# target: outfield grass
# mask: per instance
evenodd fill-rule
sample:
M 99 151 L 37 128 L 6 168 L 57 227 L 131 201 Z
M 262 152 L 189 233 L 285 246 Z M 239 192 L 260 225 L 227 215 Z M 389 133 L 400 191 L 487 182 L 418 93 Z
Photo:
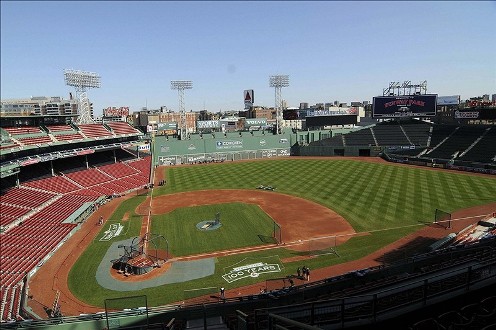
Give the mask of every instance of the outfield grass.
M 312 200 L 334 210 L 347 219 L 357 232 L 381 229 L 432 221 L 436 208 L 449 212 L 462 208 L 490 203 L 496 200 L 496 179 L 491 177 L 482 177 L 459 172 L 433 171 L 426 168 L 402 166 L 346 160 L 331 159 L 327 160 L 303 159 L 289 160 L 278 160 L 221 164 L 210 166 L 166 167 L 167 184 L 154 190 L 155 195 L 205 189 L 253 189 L 260 184 L 276 186 L 278 192 L 289 194 Z
M 449 212 L 468 207 L 490 203 L 496 201 L 496 178 L 477 176 L 460 172 L 434 171 L 420 167 L 397 166 L 392 164 L 381 164 L 331 158 L 327 160 L 301 159 L 291 159 L 189 166 L 166 168 L 167 185 L 153 188 L 154 195 L 170 194 L 178 192 L 211 189 L 253 189 L 260 184 L 276 186 L 276 191 L 312 200 L 338 212 L 359 232 L 374 231 L 370 235 L 355 237 L 338 247 L 339 256 L 322 250 L 323 256 L 309 259 L 304 263 L 312 269 L 328 266 L 360 258 L 380 248 L 433 221 L 436 208 Z M 228 284 L 221 277 L 226 269 L 246 258 L 258 259 L 275 255 L 281 259 L 307 254 L 279 248 L 274 250 L 218 258 L 214 275 L 194 281 L 131 292 L 117 292 L 101 288 L 95 281 L 96 267 L 111 243 L 96 241 L 87 249 L 70 272 L 69 286 L 76 297 L 92 305 L 103 306 L 104 299 L 135 295 L 147 294 L 150 307 L 184 299 L 184 291 L 204 287 L 224 287 L 228 290 L 272 278 L 293 274 L 301 262 L 285 263 L 282 273 L 266 274 L 259 279 L 248 278 Z M 134 197 L 121 205 L 110 219 L 121 219 L 126 212 L 131 213 L 125 237 L 121 235 L 118 240 L 139 235 L 141 218 L 134 213 L 136 206 L 143 201 L 143 197 Z M 153 226 L 165 226 L 177 214 L 173 213 L 155 218 Z M 175 229 L 165 228 L 168 239 Z M 213 216 L 218 208 L 214 206 L 212 210 L 205 211 Z M 187 240 L 177 231 L 176 238 Z M 228 214 L 222 213 L 221 220 Z M 177 215 L 184 211 L 178 210 Z

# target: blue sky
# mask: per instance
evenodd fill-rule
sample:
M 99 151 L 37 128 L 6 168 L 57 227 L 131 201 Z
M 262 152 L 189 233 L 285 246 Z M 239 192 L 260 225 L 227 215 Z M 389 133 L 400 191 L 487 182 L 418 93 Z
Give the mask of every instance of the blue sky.
M 289 74 L 290 86 L 282 89 L 282 97 L 291 106 L 299 106 L 299 103 L 370 101 L 393 81 L 427 82 L 427 91 L 441 96 L 461 95 L 462 99 L 496 92 L 496 1 L 490 1 L 395 1 L 389 2 L 367 1 L 272 1 L 139 1 L 59 1 L 1 1 L 1 99 L 37 96 L 66 96 L 74 90 L 64 83 L 63 69 L 71 69 L 95 72 L 101 74 L 101 88 L 87 91 L 97 113 L 109 106 L 129 106 L 131 111 L 165 106 L 177 112 L 179 105 L 177 91 L 170 89 L 171 80 L 193 80 L 193 89 L 185 91 L 185 109 L 196 111 L 206 109 L 213 112 L 244 109 L 243 90 L 254 89 L 256 105 L 274 106 L 274 89 L 269 87 L 269 75 Z

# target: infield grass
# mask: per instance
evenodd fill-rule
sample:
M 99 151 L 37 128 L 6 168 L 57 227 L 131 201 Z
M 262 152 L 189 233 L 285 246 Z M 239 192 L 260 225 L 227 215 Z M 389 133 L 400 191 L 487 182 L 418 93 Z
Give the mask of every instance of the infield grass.
M 154 196 L 186 191 L 213 189 L 254 189 L 260 184 L 276 186 L 276 191 L 312 200 L 339 213 L 354 227 L 355 231 L 370 233 L 363 236 L 356 236 L 336 248 L 340 256 L 333 254 L 331 250 L 313 251 L 313 255 L 323 254 L 305 261 L 306 266 L 314 269 L 358 259 L 385 246 L 433 221 L 436 208 L 448 212 L 468 207 L 487 204 L 496 201 L 496 178 L 460 172 L 435 171 L 420 167 L 398 166 L 394 164 L 382 164 L 331 158 L 325 160 L 307 159 L 289 159 L 174 167 L 165 168 L 167 185 L 153 188 Z M 188 282 L 131 292 L 118 292 L 101 288 L 95 280 L 96 268 L 111 243 L 95 240 L 71 270 L 68 286 L 78 298 L 92 305 L 103 306 L 103 299 L 146 294 L 150 306 L 162 305 L 184 299 L 184 291 L 199 288 L 224 286 L 227 290 L 277 277 L 293 274 L 298 266 L 302 266 L 302 262 L 285 262 L 281 273 L 264 274 L 262 278 L 249 278 L 226 284 L 222 277 L 225 271 L 246 258 L 258 259 L 276 255 L 281 260 L 309 253 L 280 249 L 216 258 L 215 273 L 208 277 Z M 152 228 L 166 232 L 165 236 L 174 240 L 191 241 L 197 244 L 202 240 L 185 233 L 184 228 L 196 231 L 195 224 L 205 218 L 213 218 L 220 205 L 211 209 L 177 210 L 167 215 L 154 216 Z M 144 197 L 135 197 L 120 205 L 111 218 L 117 222 L 127 211 L 130 215 L 125 235 L 119 236 L 118 240 L 139 235 L 141 219 L 134 211 L 139 203 L 144 202 Z M 222 241 L 226 243 L 227 236 L 215 240 L 198 249 L 189 245 L 172 253 L 184 254 L 195 253 L 201 249 L 211 250 L 210 245 Z M 181 222 L 190 217 L 191 222 L 180 230 L 167 226 Z M 256 224 L 255 234 L 267 235 L 262 224 Z M 227 221 L 228 210 L 221 211 L 221 222 Z M 246 208 L 244 204 L 233 208 L 237 211 Z M 222 244 L 218 249 L 225 249 L 226 245 Z M 246 216 L 252 218 L 249 211 Z
M 174 257 L 180 256 L 246 247 L 276 242 L 272 239 L 273 221 L 259 206 L 240 203 L 225 203 L 227 204 L 208 205 L 180 208 L 166 214 L 154 216 L 152 222 L 152 232 L 163 234 L 169 242 L 170 251 Z M 206 221 L 214 221 L 216 212 L 219 212 L 221 226 L 214 230 L 202 230 L 197 228 L 197 224 Z

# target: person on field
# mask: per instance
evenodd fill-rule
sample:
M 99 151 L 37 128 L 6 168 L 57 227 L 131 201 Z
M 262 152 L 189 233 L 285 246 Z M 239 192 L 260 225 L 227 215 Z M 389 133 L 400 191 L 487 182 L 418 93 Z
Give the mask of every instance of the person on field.
M 302 268 L 302 273 L 303 279 L 306 279 L 307 273 L 307 268 L 308 267 L 304 266 Z

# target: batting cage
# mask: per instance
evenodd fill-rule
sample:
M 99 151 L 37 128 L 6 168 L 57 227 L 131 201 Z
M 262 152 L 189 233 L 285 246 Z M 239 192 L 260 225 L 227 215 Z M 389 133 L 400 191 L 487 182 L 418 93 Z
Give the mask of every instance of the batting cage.
M 118 259 L 112 260 L 112 268 L 116 269 L 120 274 L 124 274 L 125 276 L 136 275 L 142 275 L 151 271 L 155 268 L 159 268 L 169 259 L 169 254 L 168 241 L 164 236 L 150 233 L 146 233 L 143 237 L 136 237 L 131 241 L 129 245 L 121 244 L 117 248 L 123 249 L 123 253 Z
M 439 209 L 436 209 L 435 212 L 435 216 L 434 223 L 435 223 L 445 228 L 451 228 L 451 213 L 446 212 Z
M 139 296 L 132 296 L 119 298 L 105 299 L 105 314 L 107 325 L 107 329 L 116 329 L 132 325 L 135 326 L 139 326 L 148 327 L 148 314 L 147 295 L 141 295 Z

